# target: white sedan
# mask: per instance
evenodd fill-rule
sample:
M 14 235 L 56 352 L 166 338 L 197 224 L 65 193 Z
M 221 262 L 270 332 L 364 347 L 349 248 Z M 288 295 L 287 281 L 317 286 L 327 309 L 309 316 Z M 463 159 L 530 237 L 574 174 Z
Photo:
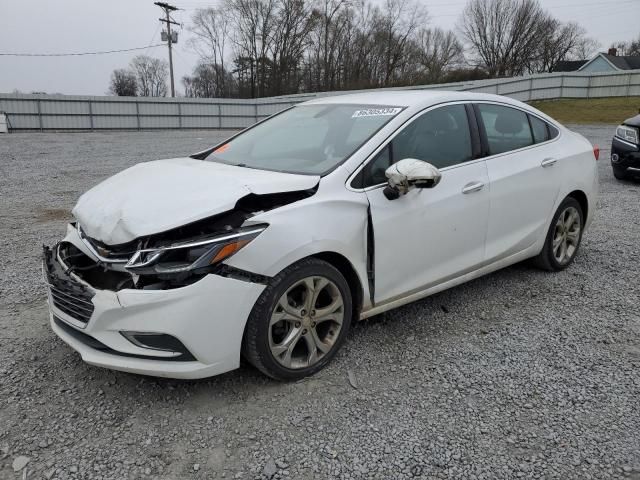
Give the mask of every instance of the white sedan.
M 550 272 L 565 269 L 574 259 L 596 207 L 598 148 L 532 107 L 509 98 L 474 93 L 387 91 L 315 99 L 281 112 L 210 149 L 187 157 L 138 164 L 104 181 L 80 197 L 63 241 L 43 251 L 52 329 L 90 364 L 129 372 L 175 378 L 201 378 L 226 372 L 240 366 L 241 355 L 266 375 L 282 380 L 297 379 L 321 370 L 343 346 L 351 323 L 414 301 L 529 258 Z

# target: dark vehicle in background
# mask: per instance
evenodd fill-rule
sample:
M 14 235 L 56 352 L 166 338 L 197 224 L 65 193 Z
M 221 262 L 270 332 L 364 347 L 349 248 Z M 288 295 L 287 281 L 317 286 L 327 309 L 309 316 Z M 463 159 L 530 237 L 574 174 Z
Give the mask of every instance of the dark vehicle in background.
M 640 114 L 624 121 L 622 125 L 618 126 L 612 142 L 611 155 L 611 162 L 615 178 L 621 180 L 629 178 L 634 175 L 640 174 Z

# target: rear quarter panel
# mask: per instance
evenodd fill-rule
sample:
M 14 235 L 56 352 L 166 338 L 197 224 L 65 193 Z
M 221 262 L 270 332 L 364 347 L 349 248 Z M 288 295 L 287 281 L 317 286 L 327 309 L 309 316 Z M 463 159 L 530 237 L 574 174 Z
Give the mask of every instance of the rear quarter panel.
M 588 210 L 585 222 L 585 228 L 591 224 L 596 207 L 599 189 L 598 180 L 598 165 L 593 152 L 593 146 L 586 138 L 579 134 L 563 127 L 562 137 L 558 143 L 558 173 L 562 180 L 560 192 L 551 216 L 552 217 L 560 203 L 572 192 L 578 190 L 585 193 L 588 201 Z
M 556 155 L 559 160 L 556 170 L 562 179 L 559 193 L 554 206 L 549 216 L 547 224 L 550 224 L 552 218 L 560 204 L 571 192 L 578 190 L 584 192 L 588 201 L 588 210 L 585 222 L 585 229 L 589 227 L 594 217 L 599 191 L 598 164 L 594 157 L 593 146 L 585 137 L 560 124 L 553 118 L 535 108 L 521 102 L 513 102 L 544 119 L 558 128 L 561 133 L 561 138 L 556 142 L 557 148 Z M 544 237 L 539 244 L 540 250 L 544 242 Z

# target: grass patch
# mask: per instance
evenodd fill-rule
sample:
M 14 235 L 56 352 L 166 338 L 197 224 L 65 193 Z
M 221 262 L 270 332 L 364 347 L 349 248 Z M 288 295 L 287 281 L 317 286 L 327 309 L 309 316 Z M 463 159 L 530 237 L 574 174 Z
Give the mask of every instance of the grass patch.
M 532 106 L 538 109 L 562 123 L 591 124 L 618 124 L 625 120 L 638 114 L 640 107 L 640 97 L 613 97 L 611 98 L 577 99 L 568 99 L 549 101 L 537 101 L 531 102 Z

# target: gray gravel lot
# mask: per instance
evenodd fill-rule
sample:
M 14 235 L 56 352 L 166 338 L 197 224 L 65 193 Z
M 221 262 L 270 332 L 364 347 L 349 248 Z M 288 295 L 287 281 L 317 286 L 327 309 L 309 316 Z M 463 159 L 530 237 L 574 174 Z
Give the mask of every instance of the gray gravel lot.
M 102 179 L 136 162 L 191 153 L 213 143 L 220 133 L 190 132 L 15 134 L 0 137 L 1 250 L 5 265 L 0 274 L 0 478 L 114 478 L 292 478 L 472 478 L 499 479 L 526 478 L 640 478 L 640 255 L 640 182 L 618 182 L 612 178 L 608 160 L 612 127 L 575 127 L 603 149 L 600 163 L 601 195 L 595 222 L 585 236 L 580 254 L 572 268 L 554 275 L 519 265 L 355 325 L 342 352 L 326 370 L 299 383 L 283 384 L 270 381 L 248 367 L 206 381 L 172 381 L 113 372 L 88 366 L 49 330 L 39 264 L 40 244 L 61 238 L 69 212 L 79 194 Z

